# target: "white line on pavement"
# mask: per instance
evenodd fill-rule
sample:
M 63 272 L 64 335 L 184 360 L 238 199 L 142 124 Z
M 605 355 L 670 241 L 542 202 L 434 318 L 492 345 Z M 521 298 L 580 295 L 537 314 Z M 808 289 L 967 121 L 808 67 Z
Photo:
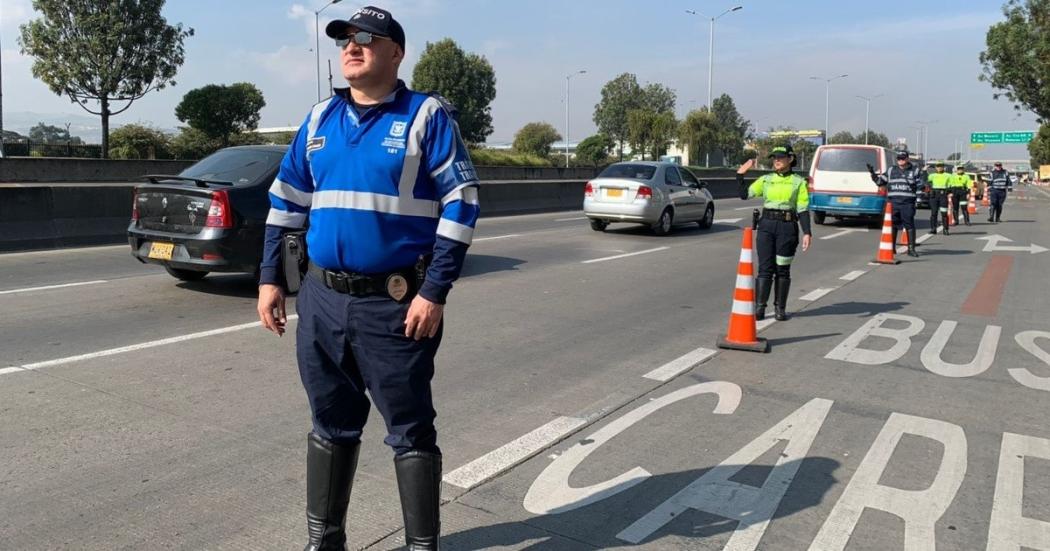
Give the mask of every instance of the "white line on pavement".
M 465 489 L 470 489 L 490 478 L 514 466 L 558 441 L 587 423 L 587 419 L 576 417 L 560 417 L 511 442 L 477 459 L 446 474 L 443 478 L 444 482 Z
M 747 210 L 751 210 L 757 208 L 759 208 L 759 205 L 756 205 L 752 206 L 748 206 L 735 208 L 732 210 L 738 211 Z
M 856 270 L 848 273 L 844 275 L 839 278 L 840 280 L 849 281 L 853 281 L 857 279 L 868 272 L 867 270 Z
M 89 281 L 43 286 L 25 288 L 0 291 L 0 295 L 28 292 L 48 290 L 71 287 L 108 283 L 108 280 L 92 280 L 94 281 Z
M 93 247 L 81 247 L 41 250 L 21 252 L 0 253 L 0 260 L 15 257 L 48 255 L 69 254 L 81 252 L 89 252 L 120 249 L 129 249 L 129 245 L 125 243 L 121 245 L 113 245 Z
M 662 382 L 665 382 L 686 371 L 700 364 L 717 353 L 715 350 L 704 348 L 698 348 L 644 375 L 642 377 Z
M 837 289 L 838 288 L 818 288 L 803 296 L 798 299 L 808 301 L 815 301 L 819 299 Z
M 921 236 L 916 239 L 916 243 L 920 244 L 932 238 L 934 234 L 930 234 L 928 233 Z
M 555 222 L 563 222 L 572 221 L 585 220 L 589 218 L 585 216 L 580 216 L 582 217 L 563 218 L 557 219 L 552 220 Z
M 661 251 L 669 249 L 668 246 L 629 253 L 583 261 L 581 262 L 584 264 L 596 263 L 601 262 L 634 256 L 655 252 Z
M 756 332 L 759 332 L 767 328 L 776 322 L 775 318 L 770 317 L 756 322 Z
M 0 369 L 0 375 L 4 375 L 5 374 L 25 371 L 24 369 L 17 367 L 10 367 L 6 368 Z
M 820 237 L 821 240 L 826 240 L 833 239 L 837 237 L 851 233 L 860 232 L 866 232 L 869 230 L 865 228 L 847 228 L 834 233 L 829 235 Z
M 51 360 L 27 364 L 4 369 L 0 374 L 10 373 L 21 370 L 32 370 L 77 362 L 109 356 L 202 338 L 234 332 L 261 326 L 261 322 L 254 322 L 221 328 L 132 345 L 95 352 Z M 293 314 L 286 318 L 290 321 L 297 319 L 298 315 Z
M 492 240 L 505 239 L 509 238 L 520 237 L 521 234 L 509 234 L 505 235 L 488 237 L 477 238 L 473 239 L 473 242 Z
M 733 224 L 739 222 L 744 219 L 740 218 L 730 218 L 726 219 L 717 219 L 712 222 L 718 224 Z

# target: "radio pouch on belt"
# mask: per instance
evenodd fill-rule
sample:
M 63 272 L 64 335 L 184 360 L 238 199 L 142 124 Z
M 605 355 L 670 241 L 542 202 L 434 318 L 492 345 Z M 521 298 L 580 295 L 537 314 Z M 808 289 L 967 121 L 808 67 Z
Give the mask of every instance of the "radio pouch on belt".
M 307 269 L 308 259 L 304 231 L 286 233 L 282 236 L 281 263 L 287 291 L 295 294 L 300 288 L 303 275 Z
M 752 229 L 757 231 L 761 214 L 759 209 L 754 209 L 753 212 L 752 225 Z

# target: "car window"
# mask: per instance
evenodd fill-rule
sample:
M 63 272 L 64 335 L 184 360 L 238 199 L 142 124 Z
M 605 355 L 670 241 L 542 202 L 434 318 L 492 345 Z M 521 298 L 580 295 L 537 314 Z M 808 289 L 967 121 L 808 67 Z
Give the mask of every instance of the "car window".
M 840 172 L 867 172 L 867 164 L 878 167 L 878 149 L 870 148 L 826 148 L 821 150 L 816 168 L 821 171 Z
M 599 178 L 625 178 L 639 180 L 651 180 L 656 172 L 656 167 L 652 165 L 647 165 L 626 163 L 614 164 L 609 166 L 599 174 Z
M 692 184 L 698 186 L 699 182 L 696 178 L 688 169 L 680 168 L 679 172 L 683 181 L 688 185 Z
M 180 173 L 181 176 L 213 180 L 229 181 L 235 184 L 248 184 L 254 182 L 276 167 L 281 161 L 283 154 L 273 151 L 242 149 L 229 149 L 218 151 L 189 167 Z
M 665 167 L 665 176 L 664 180 L 666 185 L 680 186 L 683 184 L 677 170 L 673 167 Z

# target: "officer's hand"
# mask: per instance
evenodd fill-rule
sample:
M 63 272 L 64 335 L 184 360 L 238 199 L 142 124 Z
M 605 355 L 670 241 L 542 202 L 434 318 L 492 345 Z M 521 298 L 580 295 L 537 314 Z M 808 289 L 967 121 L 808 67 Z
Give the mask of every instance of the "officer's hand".
M 405 327 L 405 335 L 418 341 L 424 338 L 432 338 L 436 335 L 442 321 L 444 305 L 431 302 L 418 294 L 412 301 L 406 316 Z
M 743 175 L 744 174 L 753 167 L 755 163 L 755 159 L 749 159 L 744 163 L 743 163 L 737 171 L 737 174 Z
M 285 331 L 285 326 L 287 321 L 285 309 L 285 297 L 281 286 L 270 284 L 263 284 L 259 286 L 259 297 L 257 306 L 257 310 L 263 327 L 281 337 Z
M 804 234 L 802 238 L 802 242 L 801 243 L 803 252 L 805 252 L 809 249 L 811 241 L 811 234 Z

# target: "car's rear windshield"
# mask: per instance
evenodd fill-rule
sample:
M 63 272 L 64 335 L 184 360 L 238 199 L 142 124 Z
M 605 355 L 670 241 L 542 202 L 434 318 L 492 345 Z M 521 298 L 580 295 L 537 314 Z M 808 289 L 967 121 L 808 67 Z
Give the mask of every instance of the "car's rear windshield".
M 821 150 L 818 159 L 817 169 L 822 171 L 841 172 L 867 172 L 867 164 L 879 169 L 878 157 L 878 150 L 870 148 L 826 148 Z
M 600 178 L 623 178 L 639 180 L 648 180 L 652 179 L 656 171 L 656 167 L 651 165 L 633 164 L 615 164 L 611 165 L 602 171 L 599 175 Z
M 254 182 L 264 175 L 278 164 L 282 157 L 281 153 L 273 151 L 242 149 L 233 149 L 229 150 L 221 150 L 205 158 L 181 172 L 181 176 L 212 180 L 230 181 L 236 184 L 248 184 Z

